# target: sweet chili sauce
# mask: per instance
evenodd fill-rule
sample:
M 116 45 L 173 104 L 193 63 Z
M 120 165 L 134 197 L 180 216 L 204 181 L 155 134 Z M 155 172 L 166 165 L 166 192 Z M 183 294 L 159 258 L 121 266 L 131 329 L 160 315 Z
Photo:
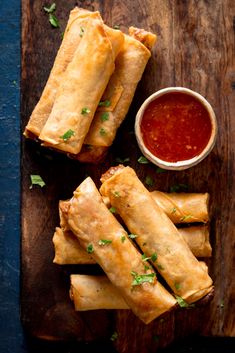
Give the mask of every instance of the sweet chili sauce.
M 176 162 L 190 159 L 200 154 L 206 146 L 210 138 L 212 131 L 212 126 L 209 114 L 205 107 L 195 98 L 188 94 L 178 92 L 174 93 L 167 93 L 152 101 L 146 108 L 141 121 L 140 128 L 143 140 L 145 145 L 153 155 L 167 162 Z

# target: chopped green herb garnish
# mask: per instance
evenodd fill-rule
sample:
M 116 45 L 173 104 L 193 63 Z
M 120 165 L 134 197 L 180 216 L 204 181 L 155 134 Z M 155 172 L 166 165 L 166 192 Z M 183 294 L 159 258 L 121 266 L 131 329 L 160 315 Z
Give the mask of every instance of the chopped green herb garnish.
M 188 216 L 184 216 L 180 218 L 180 221 L 185 221 L 193 217 L 191 216 L 193 215 L 186 215 Z
M 138 163 L 143 164 L 149 164 L 149 162 L 146 157 L 142 156 L 140 158 L 139 156 Z
M 75 132 L 73 130 L 69 129 L 68 131 L 64 133 L 65 134 L 59 137 L 65 141 L 69 140 L 71 137 L 75 135 Z
M 91 111 L 89 108 L 85 107 L 83 109 L 82 107 L 81 114 L 84 115 L 89 114 Z
M 170 192 L 177 192 L 183 190 L 185 191 L 188 190 L 189 186 L 188 188 L 188 185 L 184 184 L 176 184 L 178 185 L 174 185 L 170 187 Z
M 171 212 L 173 214 L 177 211 L 175 207 L 174 207 Z
M 153 253 L 151 256 L 151 261 L 154 262 L 156 261 L 158 257 L 156 253 Z
M 93 250 L 93 245 L 91 244 L 90 243 L 87 247 L 87 253 L 93 253 L 94 249 Z
M 149 257 L 147 257 L 144 253 L 142 256 L 142 260 L 145 261 L 152 260 L 154 263 L 157 259 L 157 255 L 158 254 L 154 253 Z
M 220 304 L 220 307 L 223 308 L 224 308 L 224 300 L 222 300 Z
M 122 163 L 120 164 L 126 163 L 130 161 L 130 158 L 128 157 L 123 159 L 119 157 L 118 157 L 114 160 L 118 163 Z
M 160 270 L 164 270 L 164 268 L 161 264 L 157 264 L 157 268 Z
M 39 185 L 41 188 L 45 186 L 46 185 L 44 181 L 43 180 L 40 175 L 30 175 L 31 183 L 30 189 L 32 189 L 33 185 Z
M 105 107 L 109 107 L 111 104 L 112 103 L 108 100 L 104 100 L 106 101 L 100 101 L 98 105 L 98 106 Z
M 104 112 L 104 114 L 103 112 L 100 118 L 102 122 L 109 120 L 109 113 L 108 112 Z
M 127 236 L 131 239 L 134 239 L 138 237 L 136 234 L 130 234 Z
M 80 31 L 79 36 L 82 37 L 83 37 L 85 29 L 84 31 L 84 27 L 80 27 Z
M 114 332 L 111 337 L 110 339 L 111 341 L 115 341 L 118 337 L 118 333 L 116 332 Z
M 158 174 L 167 172 L 166 171 L 166 170 L 159 167 L 156 169 L 156 173 Z
M 56 16 L 50 13 L 49 16 L 49 21 L 52 26 L 56 28 L 58 28 L 60 26 L 59 23 L 59 22 Z
M 182 297 L 175 295 L 175 297 L 180 307 L 185 308 L 193 307 L 196 305 L 192 304 L 188 304 Z
M 118 25 L 114 25 L 113 28 L 119 30 L 120 28 L 120 26 Z
M 175 282 L 174 285 L 176 290 L 179 290 L 181 287 L 180 283 Z
M 53 13 L 56 9 L 56 5 L 54 2 L 51 6 L 50 4 L 50 7 L 48 7 L 44 6 L 43 8 L 45 12 L 49 13 Z
M 154 279 L 156 275 L 155 273 L 147 274 L 145 274 L 141 275 L 135 272 L 136 271 L 131 271 L 131 276 L 132 274 L 133 278 L 132 286 L 140 285 L 147 282 L 150 283 L 154 283 Z
M 123 244 L 124 242 L 126 239 L 126 238 L 127 237 L 123 236 L 122 235 L 121 240 Z
M 150 176 L 146 176 L 145 180 L 145 184 L 149 186 L 153 186 L 154 185 L 154 181 L 153 180 Z
M 144 270 L 146 271 L 150 269 L 151 269 L 151 267 L 146 265 L 144 265 Z
M 111 207 L 109 210 L 110 212 L 114 214 L 115 212 L 116 214 L 116 208 L 115 207 Z
M 106 134 L 106 130 L 103 128 L 101 128 L 99 132 L 101 136 L 107 135 Z
M 98 244 L 102 246 L 109 244 L 113 243 L 112 242 L 112 240 L 100 239 L 102 240 L 99 240 Z
M 115 197 L 120 197 L 120 193 L 118 191 L 114 191 L 113 194 Z

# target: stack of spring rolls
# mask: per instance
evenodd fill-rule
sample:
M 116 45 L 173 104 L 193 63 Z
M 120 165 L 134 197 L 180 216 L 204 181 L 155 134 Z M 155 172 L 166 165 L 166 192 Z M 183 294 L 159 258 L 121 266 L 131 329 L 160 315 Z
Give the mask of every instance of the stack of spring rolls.
M 40 140 L 43 145 L 66 153 L 70 156 L 84 162 L 97 162 L 101 160 L 114 140 L 117 130 L 127 113 L 135 92 L 137 85 L 141 78 L 147 63 L 151 55 L 150 51 L 156 40 L 156 35 L 137 28 L 129 27 L 129 36 L 104 24 L 99 12 L 92 12 L 76 7 L 70 14 L 64 37 L 47 82 L 40 99 L 33 111 L 24 132 L 26 137 Z
M 55 248 L 55 255 L 54 262 L 58 264 L 99 264 L 107 276 L 71 275 L 70 297 L 74 301 L 75 309 L 79 311 L 99 309 L 130 309 L 146 324 L 175 307 L 177 303 L 176 298 L 181 298 L 190 304 L 197 301 L 209 293 L 212 289 L 212 281 L 208 274 L 207 267 L 204 262 L 199 262 L 196 257 L 206 257 L 211 256 L 208 227 L 204 225 L 178 229 L 173 223 L 208 222 L 208 194 L 169 194 L 156 191 L 150 193 L 141 182 L 132 168 L 119 165 L 108 170 L 101 178 L 102 185 L 99 192 L 90 176 L 84 180 L 75 191 L 71 200 L 59 202 L 60 221 L 60 228 L 56 228 L 53 240 Z M 158 280 L 159 274 L 166 282 L 165 288 Z

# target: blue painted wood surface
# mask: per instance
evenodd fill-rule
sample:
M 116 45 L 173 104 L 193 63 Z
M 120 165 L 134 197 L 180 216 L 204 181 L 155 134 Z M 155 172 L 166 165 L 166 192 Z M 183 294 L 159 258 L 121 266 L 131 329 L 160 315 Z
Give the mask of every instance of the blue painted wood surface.
M 0 137 L 0 218 L 0 352 L 11 353 L 18 353 L 25 352 L 25 348 L 20 320 L 19 305 L 19 296 L 20 286 L 19 282 L 20 266 L 20 155 L 20 120 L 19 116 L 20 78 L 20 0 L 0 0 L 0 68 Z

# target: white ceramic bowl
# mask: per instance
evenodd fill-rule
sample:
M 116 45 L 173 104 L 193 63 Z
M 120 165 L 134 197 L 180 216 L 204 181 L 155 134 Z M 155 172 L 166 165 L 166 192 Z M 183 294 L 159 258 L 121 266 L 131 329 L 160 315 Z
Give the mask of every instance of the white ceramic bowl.
M 154 93 L 146 99 L 140 108 L 136 116 L 135 125 L 135 132 L 138 145 L 144 156 L 153 163 L 160 167 L 164 169 L 173 170 L 183 170 L 194 166 L 204 159 L 210 152 L 214 146 L 217 134 L 217 123 L 215 114 L 211 106 L 207 100 L 202 96 L 198 93 L 189 89 L 182 87 L 171 87 L 162 89 Z M 152 154 L 149 150 L 145 145 L 143 140 L 140 128 L 142 118 L 145 111 L 150 102 L 163 95 L 167 93 L 176 93 L 174 92 L 184 93 L 192 96 L 198 100 L 206 109 L 208 111 L 212 126 L 211 136 L 205 148 L 199 155 L 187 160 L 180 161 L 176 162 L 168 162 L 161 159 Z

